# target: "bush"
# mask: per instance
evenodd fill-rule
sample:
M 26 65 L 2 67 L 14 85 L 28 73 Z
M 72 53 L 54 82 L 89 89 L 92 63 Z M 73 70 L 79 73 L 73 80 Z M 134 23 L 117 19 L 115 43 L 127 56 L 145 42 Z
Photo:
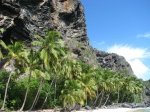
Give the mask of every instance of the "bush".
M 9 75 L 9 72 L 5 71 L 6 70 L 1 70 L 0 73 L 0 108 L 2 106 L 4 95 L 6 83 Z
M 26 78 L 18 80 L 16 80 L 12 78 L 9 85 L 8 90 L 7 98 L 5 108 L 7 110 L 16 110 L 20 109 L 21 106 L 24 99 L 24 95 L 26 90 L 28 80 L 27 76 Z M 26 104 L 24 109 L 26 110 L 30 109 L 39 86 L 39 81 L 40 83 L 39 79 L 33 79 L 31 78 L 29 93 Z M 4 71 L 0 71 L 0 107 L 2 106 L 4 95 L 6 83 L 8 79 L 9 73 L 10 72 Z M 46 80 L 43 86 L 43 89 L 42 90 L 37 104 L 35 108 L 35 109 L 39 109 L 44 101 L 45 96 L 48 91 L 49 87 L 48 81 L 47 83 Z M 47 107 L 50 107 L 50 103 L 48 101 L 46 104 Z

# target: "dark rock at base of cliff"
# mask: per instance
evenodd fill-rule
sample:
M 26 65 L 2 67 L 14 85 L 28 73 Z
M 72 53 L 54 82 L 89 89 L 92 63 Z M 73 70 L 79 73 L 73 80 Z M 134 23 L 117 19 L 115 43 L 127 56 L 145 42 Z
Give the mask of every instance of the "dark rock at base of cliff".
M 105 106 L 105 108 L 141 108 L 150 107 L 150 101 L 146 102 L 136 103 L 120 103 L 112 105 Z

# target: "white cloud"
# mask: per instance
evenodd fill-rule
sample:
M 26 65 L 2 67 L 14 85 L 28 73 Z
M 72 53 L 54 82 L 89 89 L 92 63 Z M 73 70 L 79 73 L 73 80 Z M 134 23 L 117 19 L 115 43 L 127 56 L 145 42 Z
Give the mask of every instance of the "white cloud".
M 150 38 L 150 33 L 146 33 L 142 34 L 138 34 L 137 37 L 148 38 Z
M 134 74 L 140 78 L 142 78 L 144 74 L 148 72 L 149 70 L 150 69 L 146 66 L 144 64 L 140 59 L 133 59 L 135 60 L 130 60 L 129 62 L 134 72 Z
M 150 70 L 149 69 L 142 61 L 142 59 L 149 58 L 150 56 L 150 52 L 146 51 L 148 50 L 144 48 L 145 49 L 139 48 L 134 48 L 127 45 L 115 45 L 111 47 L 106 51 L 111 53 L 115 53 L 117 54 L 125 57 L 125 58 L 130 64 L 132 68 L 135 75 L 140 78 L 146 73 Z

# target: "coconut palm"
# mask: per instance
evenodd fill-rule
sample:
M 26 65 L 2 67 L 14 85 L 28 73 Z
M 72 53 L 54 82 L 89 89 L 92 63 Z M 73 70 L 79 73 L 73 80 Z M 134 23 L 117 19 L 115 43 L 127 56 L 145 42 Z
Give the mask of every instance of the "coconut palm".
M 96 83 L 92 76 L 93 75 L 88 74 L 84 74 L 80 77 L 82 78 L 80 79 L 82 83 L 81 82 L 82 86 L 82 87 L 86 94 L 86 104 L 87 106 L 88 97 L 91 99 L 95 97 L 96 95 L 96 93 L 95 93 L 97 89 Z
M 142 94 L 143 90 L 143 86 L 142 81 L 141 81 L 135 77 L 131 77 L 131 79 L 133 82 L 132 81 L 134 88 L 133 94 L 134 96 L 134 102 L 136 102 L 136 96 L 140 96 Z
M 60 40 L 60 34 L 56 31 L 46 31 L 46 35 L 45 38 L 43 38 L 40 36 L 39 35 L 35 35 L 35 38 L 38 40 L 33 41 L 32 44 L 33 45 L 38 47 L 39 49 L 40 54 L 40 58 L 43 60 L 45 69 L 51 69 L 51 67 L 55 69 L 57 68 L 55 68 L 56 66 L 58 61 L 61 56 L 63 57 L 64 53 L 63 49 L 61 48 L 64 48 L 64 42 L 63 42 L 61 38 Z
M 120 73 L 116 73 L 114 76 L 114 82 L 115 86 L 114 93 L 117 93 L 117 102 L 115 103 L 118 103 L 120 98 L 120 91 L 124 83 L 123 80 L 124 82 L 123 75 Z
M 125 96 L 129 98 L 127 98 L 126 97 L 126 101 L 133 102 L 130 100 L 134 100 L 135 99 L 131 98 L 134 94 L 135 90 L 136 87 L 135 82 L 133 79 L 133 77 L 124 77 L 124 82 L 123 80 L 124 83 L 122 87 L 123 95 L 124 98 Z M 129 97 L 129 96 L 130 96 L 131 97 Z M 123 102 L 123 99 L 122 100 Z
M 31 76 L 36 77 L 38 74 L 43 76 L 44 75 L 46 74 L 42 71 L 41 72 L 40 59 L 38 53 L 32 49 L 31 49 L 29 50 L 28 51 L 28 55 L 25 56 L 26 62 L 24 68 L 25 74 L 29 75 L 28 76 L 28 83 L 27 88 L 24 99 L 23 103 L 20 109 L 20 111 L 22 111 L 25 105 L 28 94 L 30 83 Z
M 102 101 L 105 95 L 107 97 L 103 105 L 105 105 L 107 102 L 109 98 L 110 94 L 114 88 L 115 88 L 113 75 L 114 75 L 110 70 L 106 69 L 101 69 L 99 73 L 101 74 L 98 74 L 102 77 L 100 79 L 102 80 L 98 81 L 98 85 L 101 90 L 102 93 L 98 93 L 101 94 L 102 94 L 101 97 L 101 99 L 98 106 L 100 106 Z
M 37 35 L 35 35 L 35 38 L 36 40 L 32 42 L 32 45 L 38 48 L 40 57 L 43 63 L 42 64 L 44 69 L 48 71 L 52 71 L 55 72 L 54 80 L 52 80 L 55 84 L 55 88 L 54 99 L 56 99 L 56 93 L 57 74 L 58 74 L 57 72 L 59 68 L 61 57 L 62 59 L 65 55 L 64 48 L 64 42 L 60 38 L 60 34 L 58 32 L 54 31 L 46 31 L 46 35 L 43 39 L 41 36 Z M 44 104 L 45 103 L 48 96 L 48 94 L 47 94 L 44 101 L 43 106 Z
M 82 69 L 80 64 L 76 60 L 70 59 L 71 60 L 66 60 L 63 66 L 64 72 L 62 73 L 66 74 L 64 76 L 65 80 L 63 89 L 61 91 L 60 99 L 63 103 L 64 108 L 68 108 L 69 106 L 73 106 L 77 103 L 81 104 L 82 106 L 84 103 L 84 101 L 86 97 L 86 93 L 84 88 L 83 90 L 83 86 L 85 88 L 84 84 L 81 79 L 82 75 Z
M 3 59 L 6 59 L 7 60 L 3 67 L 4 68 L 11 63 L 13 63 L 16 68 L 16 70 L 19 66 L 24 64 L 24 57 L 23 57 L 25 54 L 25 47 L 23 43 L 19 42 L 13 42 L 12 40 L 10 45 L 6 45 L 2 40 L 0 40 L 0 44 L 8 53 L 6 56 L 5 54 Z M 1 110 L 4 110 L 6 99 L 7 91 L 10 80 L 12 75 L 15 71 L 15 67 L 14 69 L 10 71 L 10 74 L 8 80 L 6 84 L 4 99 L 3 104 L 1 108 Z
M 103 81 L 102 74 L 104 73 L 102 68 L 99 68 L 95 69 L 95 74 L 94 78 L 96 79 L 94 79 L 96 82 L 96 84 L 98 88 L 97 89 L 97 93 L 96 91 L 97 95 L 96 93 L 96 98 L 92 105 L 93 106 L 95 106 L 97 102 L 97 101 L 103 92 L 103 90 L 102 92 L 103 88 L 102 84 L 103 86 Z
M 30 109 L 29 110 L 35 109 L 34 108 L 36 105 L 38 101 L 41 91 L 43 87 L 43 85 L 45 80 L 49 80 L 50 78 L 49 74 L 46 70 L 45 72 L 43 68 L 43 71 L 41 68 L 38 73 L 37 72 L 36 77 L 37 77 L 41 79 L 38 90 L 35 97 Z
M 86 96 L 86 104 L 87 106 L 87 101 L 88 97 L 91 99 L 95 97 L 96 95 L 96 93 L 95 93 L 97 89 L 97 87 L 96 82 L 94 78 L 96 73 L 95 74 L 95 69 L 91 66 L 85 63 L 81 62 L 80 64 L 82 68 L 82 74 L 80 80 L 82 84 L 84 92 L 85 90 Z
M 114 79 L 112 74 L 106 81 L 106 85 L 107 87 L 105 91 L 107 99 L 106 97 L 106 99 L 103 105 L 104 106 L 105 106 L 109 98 L 111 93 L 112 93 L 115 88 Z
M 71 80 L 67 80 L 65 81 L 63 90 L 61 92 L 60 99 L 63 103 L 63 107 L 65 108 L 69 108 L 70 107 L 75 106 L 76 103 L 78 103 L 82 105 L 84 104 L 84 101 L 86 97 L 84 90 L 82 90 L 82 88 L 81 84 L 79 80 L 74 80 L 75 79 Z

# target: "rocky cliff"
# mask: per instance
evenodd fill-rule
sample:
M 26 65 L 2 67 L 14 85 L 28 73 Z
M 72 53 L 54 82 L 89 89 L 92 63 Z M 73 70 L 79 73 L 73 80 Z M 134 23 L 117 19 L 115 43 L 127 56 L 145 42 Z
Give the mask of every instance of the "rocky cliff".
M 34 34 L 38 34 L 44 37 L 46 28 L 47 29 L 60 31 L 62 38 L 68 46 L 73 53 L 75 54 L 75 58 L 76 58 L 83 61 L 96 67 L 99 65 L 104 68 L 108 68 L 114 71 L 123 70 L 127 70 L 132 76 L 133 74 L 132 70 L 130 66 L 122 56 L 118 56 L 117 54 L 112 54 L 101 51 L 99 51 L 93 48 L 89 45 L 89 40 L 87 36 L 86 29 L 85 18 L 84 13 L 84 9 L 80 1 L 76 0 L 1 0 L 0 3 L 0 28 L 4 28 L 5 32 L 4 33 L 0 33 L 0 39 L 1 39 L 7 43 L 9 43 L 10 38 L 11 39 L 15 40 L 24 41 L 28 46 L 33 39 Z
M 146 101 L 150 101 L 150 80 L 146 81 L 144 81 L 144 85 L 145 87 L 143 96 L 144 100 L 144 101 L 148 102 Z

